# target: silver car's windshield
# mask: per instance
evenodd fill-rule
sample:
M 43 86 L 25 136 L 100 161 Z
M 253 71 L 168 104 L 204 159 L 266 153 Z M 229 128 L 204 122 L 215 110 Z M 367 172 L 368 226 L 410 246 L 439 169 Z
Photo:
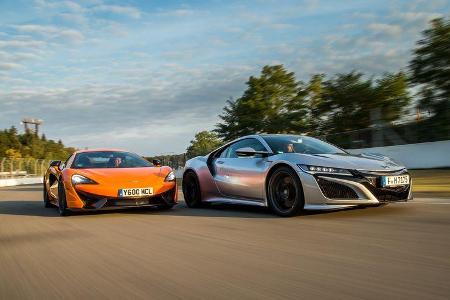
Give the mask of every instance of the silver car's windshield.
M 263 136 L 263 138 L 271 148 L 273 152 L 277 154 L 286 153 L 316 154 L 345 154 L 346 152 L 330 144 L 314 138 L 305 136 L 289 135 L 276 135 L 272 136 Z

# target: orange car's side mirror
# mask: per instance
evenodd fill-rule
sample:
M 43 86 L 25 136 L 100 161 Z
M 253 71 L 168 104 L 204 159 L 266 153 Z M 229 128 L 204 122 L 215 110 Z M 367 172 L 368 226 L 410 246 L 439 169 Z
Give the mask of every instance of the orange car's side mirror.
M 55 160 L 50 162 L 50 167 L 57 167 L 59 168 L 61 164 L 61 161 L 59 160 Z

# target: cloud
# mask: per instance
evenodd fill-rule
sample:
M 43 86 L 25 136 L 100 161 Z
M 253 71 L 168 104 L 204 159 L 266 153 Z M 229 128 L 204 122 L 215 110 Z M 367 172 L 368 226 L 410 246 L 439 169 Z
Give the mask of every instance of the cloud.
M 40 57 L 37 54 L 28 52 L 12 52 L 0 51 L 0 63 L 3 62 L 11 62 L 16 63 L 25 61 L 30 60 L 37 59 Z
M 39 0 L 35 0 L 34 2 L 37 8 L 40 9 L 44 10 L 51 9 L 60 9 L 72 11 L 76 12 L 77 11 L 81 11 L 83 10 L 82 6 L 77 3 L 73 1 L 53 1 Z
M 52 26 L 47 26 L 31 24 L 26 25 L 18 25 L 14 27 L 20 32 L 39 34 L 51 39 L 58 38 L 63 38 L 72 42 L 80 42 L 84 39 L 84 35 L 78 31 L 73 29 L 63 28 Z
M 22 65 L 15 63 L 4 63 L 0 62 L 0 70 L 11 70 L 16 69 L 22 67 Z
M 162 16 L 173 17 L 182 17 L 191 16 L 195 14 L 197 12 L 194 10 L 185 8 L 179 8 L 181 9 L 168 10 L 160 13 L 158 14 Z
M 167 66 L 162 74 L 146 75 L 147 85 L 101 84 L 90 84 L 67 88 L 21 88 L 6 92 L 0 91 L 0 97 L 3 109 L 0 113 L 0 119 L 10 121 L 19 120 L 23 113 L 45 119 L 45 130 L 49 137 L 54 136 L 62 137 L 65 142 L 77 147 L 98 147 L 106 144 L 134 150 L 147 155 L 168 151 L 166 145 L 171 143 L 171 151 L 182 152 L 192 137 L 193 132 L 212 128 L 225 100 L 231 96 L 236 96 L 241 92 L 250 70 L 239 66 L 230 66 L 224 69 L 210 66 L 208 71 L 200 71 L 179 66 Z M 23 108 L 19 113 L 16 108 L 19 102 Z M 179 77 L 170 76 L 174 72 L 179 73 Z M 176 144 L 170 142 L 177 139 Z
M 137 19 L 141 18 L 141 11 L 135 7 L 129 6 L 109 5 L 100 5 L 93 7 L 93 11 L 110 13 L 122 15 Z
M 60 19 L 64 21 L 83 25 L 88 23 L 88 19 L 84 14 L 76 13 L 62 13 L 58 14 L 58 16 Z
M 30 40 L 0 40 L 0 49 L 3 48 L 28 48 L 41 47 L 45 45 L 46 45 L 46 43 L 42 41 Z
M 418 22 L 427 22 L 431 20 L 431 19 L 438 18 L 444 16 L 440 13 L 420 12 L 402 12 L 397 14 L 397 18 L 402 19 L 407 21 Z
M 387 24 L 381 23 L 372 23 L 368 25 L 368 29 L 376 33 L 380 33 L 392 36 L 399 36 L 402 32 L 402 28 L 398 25 Z

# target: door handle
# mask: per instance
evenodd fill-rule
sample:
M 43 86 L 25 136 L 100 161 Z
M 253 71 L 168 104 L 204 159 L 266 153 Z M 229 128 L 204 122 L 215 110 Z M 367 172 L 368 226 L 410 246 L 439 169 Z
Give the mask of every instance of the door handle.
M 221 161 L 217 161 L 217 164 L 223 164 L 225 162 Z

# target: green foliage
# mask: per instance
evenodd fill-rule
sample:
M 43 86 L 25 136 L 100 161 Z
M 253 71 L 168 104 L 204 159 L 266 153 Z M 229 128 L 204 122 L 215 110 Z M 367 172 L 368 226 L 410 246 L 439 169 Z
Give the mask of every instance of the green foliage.
M 435 124 L 437 130 L 431 134 L 444 135 L 450 138 L 450 41 L 450 19 L 439 18 L 431 21 L 431 27 L 423 31 L 423 38 L 417 42 L 417 47 L 414 51 L 414 55 L 410 63 L 411 77 L 411 82 L 420 86 L 419 99 L 420 97 L 419 108 L 422 110 L 428 110 L 432 112 L 433 116 L 425 122 Z
M 324 88 L 323 84 L 325 76 L 325 74 L 314 74 L 311 78 L 304 92 L 307 105 L 308 114 L 307 117 L 309 121 L 308 126 L 309 132 L 317 136 L 320 132 L 320 128 L 322 124 L 323 115 L 323 111 L 321 108 L 323 104 L 324 98 Z
M 406 76 L 402 73 L 392 74 L 386 74 L 374 82 L 372 79 L 365 79 L 362 73 L 351 72 L 346 74 L 338 74 L 333 78 L 323 83 L 322 92 L 323 90 L 322 98 L 317 110 L 321 116 L 326 116 L 319 128 L 322 133 L 331 133 L 342 132 L 366 128 L 377 123 L 390 123 L 400 118 L 406 109 L 410 101 Z M 376 111 L 380 112 L 376 115 L 372 114 Z
M 205 155 L 213 150 L 217 148 L 222 144 L 218 137 L 216 133 L 208 131 L 201 131 L 195 135 L 195 139 L 191 141 L 186 154 L 187 158 L 191 158 L 193 157 Z
M 308 84 L 296 81 L 294 73 L 288 71 L 282 66 L 265 66 L 262 70 L 260 77 L 251 77 L 247 83 L 248 87 L 243 96 L 235 101 L 228 100 L 221 116 L 222 122 L 218 123 L 215 130 L 221 138 L 227 141 L 243 135 L 258 133 L 311 133 L 317 135 L 329 133 L 349 131 L 368 127 L 373 124 L 374 120 L 371 114 L 375 108 L 379 109 L 379 122 L 391 122 L 399 119 L 410 101 L 406 76 L 402 73 L 392 74 L 386 74 L 377 80 L 366 79 L 362 73 L 352 72 L 344 74 L 338 74 L 327 81 L 324 74 L 317 74 L 312 76 Z
M 20 135 L 15 127 L 10 127 L 12 128 L 0 131 L 0 157 L 17 158 L 26 158 L 49 159 L 58 159 L 65 160 L 76 149 L 64 147 L 61 141 L 57 142 L 46 139 L 45 134 L 40 138 L 34 134 L 29 132 Z
M 242 135 L 264 132 L 268 133 L 273 132 L 290 132 L 294 127 L 297 131 L 306 125 L 301 121 L 306 113 L 306 108 L 302 101 L 303 93 L 300 88 L 301 84 L 296 81 L 294 72 L 288 72 L 282 65 L 264 66 L 259 77 L 255 77 L 251 76 L 247 82 L 247 88 L 243 95 L 235 101 L 228 100 L 222 114 L 218 117 L 223 121 L 218 123 L 215 132 L 217 132 L 219 137 L 225 140 L 230 140 Z

